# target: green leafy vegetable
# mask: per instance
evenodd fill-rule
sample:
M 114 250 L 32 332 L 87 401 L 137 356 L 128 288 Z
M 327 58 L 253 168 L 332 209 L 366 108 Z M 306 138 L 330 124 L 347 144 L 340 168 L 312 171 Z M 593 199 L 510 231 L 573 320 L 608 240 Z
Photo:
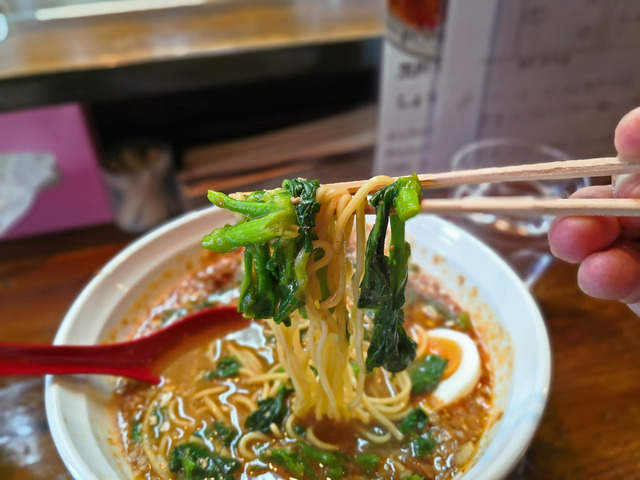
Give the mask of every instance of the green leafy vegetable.
M 247 416 L 244 426 L 248 429 L 254 431 L 260 431 L 264 433 L 271 433 L 270 425 L 273 423 L 280 426 L 289 411 L 286 402 L 287 397 L 295 390 L 281 385 L 275 397 L 269 397 L 258 401 L 258 409 Z
M 404 446 L 408 446 L 413 456 L 417 458 L 422 458 L 430 455 L 437 445 L 436 441 L 430 430 L 424 431 L 428 423 L 428 415 L 420 408 L 416 408 L 409 413 L 398 425 L 398 429 L 405 435 L 409 436 L 409 442 Z
M 245 215 L 238 224 L 217 229 L 204 237 L 202 243 L 204 247 L 219 253 L 226 253 L 245 246 L 244 263 L 245 278 L 242 284 L 238 308 L 247 318 L 272 318 L 278 323 L 289 324 L 289 316 L 297 309 L 303 307 L 306 296 L 307 277 L 305 269 L 311 250 L 314 237 L 315 216 L 320 207 L 315 197 L 319 182 L 294 179 L 284 181 L 281 189 L 254 192 L 243 200 L 236 200 L 219 192 L 209 191 L 208 198 L 213 204 Z M 296 198 L 296 204 L 292 203 L 292 198 Z
M 410 476 L 405 478 L 404 480 L 430 480 L 427 478 L 417 474 L 413 474 Z
M 310 459 L 319 463 L 322 467 L 327 478 L 329 478 L 333 480 L 342 478 L 346 474 L 346 469 L 344 463 L 346 459 L 345 456 L 339 453 L 317 449 L 305 443 L 300 443 L 298 446 L 303 454 Z
M 306 289 L 308 282 L 305 267 L 310 254 L 300 247 L 302 242 L 298 239 L 279 239 L 273 245 L 273 255 L 268 263 L 267 267 L 273 278 L 277 279 L 277 289 L 280 300 L 279 308 L 273 317 L 277 324 L 283 322 L 288 325 L 289 317 L 295 310 L 303 306 L 307 294 Z
M 456 314 L 452 319 L 454 323 L 460 330 L 465 331 L 470 330 L 471 326 L 470 316 L 469 316 L 468 312 L 463 311 Z
M 316 239 L 313 229 L 315 226 L 315 217 L 320 209 L 321 205 L 316 199 L 316 192 L 320 185 L 317 180 L 309 181 L 298 179 L 288 179 L 283 181 L 282 187 L 289 192 L 292 198 L 300 198 L 296 205 L 296 214 L 300 233 L 303 237 L 303 242 L 305 251 L 312 252 L 312 241 Z
M 413 439 L 410 443 L 410 448 L 413 456 L 417 458 L 423 458 L 429 456 L 433 451 L 437 445 L 436 441 L 430 432 L 427 432 Z
M 427 425 L 428 421 L 428 417 L 426 413 L 420 408 L 416 408 L 409 413 L 398 425 L 398 429 L 405 435 L 416 434 L 423 430 L 423 428 Z
M 244 200 L 236 200 L 222 193 L 213 191 L 208 191 L 208 198 L 213 205 L 246 215 L 237 225 L 230 225 L 214 230 L 203 238 L 202 243 L 204 247 L 219 253 L 228 253 L 243 247 L 254 245 L 264 245 L 269 241 L 279 237 L 290 238 L 298 236 L 296 213 L 289 193 L 281 189 L 277 189 L 273 191 L 255 191 Z
M 409 373 L 412 384 L 412 389 L 411 393 L 415 395 L 420 395 L 428 393 L 436 389 L 441 380 L 443 374 L 449 360 L 436 355 L 428 355 L 410 367 Z
M 203 480 L 207 479 L 226 480 L 234 480 L 233 472 L 240 466 L 240 462 L 233 459 L 220 456 L 202 446 L 192 443 L 187 443 L 176 446 L 172 449 L 168 466 L 171 471 L 178 474 L 180 479 L 187 480 Z
M 260 456 L 260 460 L 266 463 L 272 463 L 284 467 L 292 473 L 298 476 L 303 476 L 310 479 L 316 479 L 317 477 L 313 470 L 306 460 L 296 451 L 285 449 L 279 449 L 268 452 L 263 452 Z
M 326 479 L 337 480 L 343 478 L 347 472 L 345 465 L 348 459 L 345 455 L 335 452 L 324 451 L 313 447 L 303 442 L 299 442 L 293 449 L 281 449 L 263 452 L 260 456 L 261 460 L 266 463 L 273 463 L 287 469 L 293 474 L 299 477 L 313 479 L 321 478 Z M 367 465 L 372 465 L 373 459 L 371 458 L 366 459 L 360 459 Z M 318 476 L 316 472 L 320 472 L 323 474 Z M 377 457 L 374 455 L 369 457 Z
M 219 378 L 227 378 L 237 376 L 242 365 L 236 357 L 232 356 L 223 359 L 219 361 L 214 370 L 209 371 L 205 374 L 205 378 L 209 380 Z
M 362 470 L 368 475 L 377 469 L 380 463 L 380 456 L 373 454 L 362 454 L 354 456 L 355 463 L 359 465 Z
M 224 446 L 230 446 L 239 435 L 238 431 L 221 421 L 215 421 L 213 424 L 195 432 L 195 436 L 200 436 L 212 440 L 220 440 Z
M 359 365 L 356 361 L 350 360 L 349 362 L 351 366 L 353 371 L 356 378 L 357 379 L 360 373 L 360 369 Z
M 397 215 L 402 222 L 405 222 L 419 213 L 421 210 L 420 202 L 421 190 L 420 182 L 417 175 L 414 173 L 413 175 L 406 177 L 399 178 L 394 184 L 397 192 L 397 197 L 394 202 L 394 207 Z
M 130 436 L 131 440 L 136 443 L 140 443 L 142 440 L 142 434 L 141 432 L 142 424 L 140 420 L 135 420 L 131 423 L 131 427 Z
M 414 360 L 416 352 L 416 344 L 407 334 L 403 327 L 404 313 L 402 309 L 405 299 L 404 295 L 407 279 L 410 248 L 404 237 L 404 222 L 420 210 L 419 202 L 420 186 L 416 174 L 402 178 L 381 190 L 373 196 L 370 203 L 376 208 L 376 221 L 367 241 L 365 270 L 360 286 L 361 291 L 358 303 L 358 308 L 368 308 L 374 310 L 373 332 L 367 354 L 367 371 L 381 366 L 391 372 L 397 372 L 405 369 Z M 390 253 L 388 258 L 384 252 L 387 227 L 390 223 L 391 231 Z M 391 215 L 391 209 L 395 209 L 396 214 Z
M 276 287 L 277 282 L 272 274 L 267 268 L 267 264 L 270 258 L 270 251 L 269 246 L 265 244 L 253 245 L 245 247 L 244 262 L 244 267 L 245 277 L 241 286 L 240 296 L 238 304 L 238 309 L 247 317 L 255 319 L 262 318 L 271 318 L 275 315 L 278 303 L 278 293 Z
M 210 191 L 208 197 L 213 204 L 245 215 L 238 224 L 217 229 L 204 237 L 202 242 L 205 247 L 219 253 L 226 253 L 241 247 L 245 248 L 244 264 L 245 278 L 242 284 L 238 308 L 246 316 L 252 318 L 272 318 L 278 323 L 289 325 L 289 317 L 294 311 L 303 307 L 306 298 L 308 281 L 305 270 L 315 236 L 313 229 L 320 206 L 315 197 L 319 182 L 295 179 L 283 181 L 283 188 L 272 191 L 256 191 L 243 200 L 237 200 L 218 192 Z M 374 326 L 367 355 L 367 370 L 382 366 L 393 373 L 405 369 L 415 358 L 416 343 L 408 337 L 403 327 L 404 317 L 402 309 L 408 269 L 409 245 L 404 239 L 404 222 L 420 210 L 420 185 L 416 174 L 410 177 L 401 178 L 375 195 L 370 202 L 376 209 L 376 222 L 367 243 L 365 270 L 358 307 L 375 310 Z M 384 255 L 385 236 L 389 222 L 391 226 L 391 247 L 389 257 Z M 322 269 L 317 273 L 323 296 L 328 295 L 325 281 L 322 277 L 327 274 Z
M 423 293 L 413 291 L 412 294 L 413 298 L 406 301 L 418 301 L 422 303 L 425 303 L 430 306 L 447 321 L 451 321 L 458 328 L 463 331 L 468 331 L 471 327 L 471 320 L 468 312 L 454 310 L 454 311 L 439 300 Z

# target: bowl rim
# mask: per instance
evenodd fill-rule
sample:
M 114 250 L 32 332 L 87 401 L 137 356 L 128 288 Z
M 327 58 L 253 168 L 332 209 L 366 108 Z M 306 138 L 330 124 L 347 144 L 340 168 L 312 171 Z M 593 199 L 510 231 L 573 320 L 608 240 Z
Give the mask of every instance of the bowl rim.
M 518 438 L 510 440 L 503 450 L 505 454 L 498 457 L 491 465 L 492 478 L 503 478 L 514 468 L 526 451 L 535 434 L 547 404 L 551 378 L 551 351 L 548 332 L 538 305 L 525 285 L 501 256 L 477 238 L 460 227 L 437 216 L 424 215 L 443 228 L 453 229 L 455 235 L 463 237 L 482 250 L 493 262 L 497 262 L 507 275 L 507 279 L 513 282 L 527 304 L 527 309 L 535 312 L 534 332 L 541 362 L 537 366 L 537 376 L 531 380 L 536 384 L 537 396 L 528 409 L 528 421 L 518 429 Z M 72 329 L 79 310 L 92 297 L 103 282 L 107 280 L 112 271 L 150 243 L 183 225 L 196 221 L 202 217 L 210 215 L 217 207 L 208 207 L 186 213 L 159 226 L 134 240 L 115 255 L 95 274 L 78 295 L 65 315 L 56 335 L 53 343 L 57 345 L 65 344 Z M 45 407 L 48 424 L 54 443 L 63 462 L 74 478 L 86 480 L 98 480 L 89 463 L 84 459 L 75 446 L 61 410 L 60 389 L 56 388 L 54 375 L 47 375 L 45 379 Z M 465 472 L 463 478 L 473 470 L 473 466 Z M 503 418 L 496 423 L 503 422 Z

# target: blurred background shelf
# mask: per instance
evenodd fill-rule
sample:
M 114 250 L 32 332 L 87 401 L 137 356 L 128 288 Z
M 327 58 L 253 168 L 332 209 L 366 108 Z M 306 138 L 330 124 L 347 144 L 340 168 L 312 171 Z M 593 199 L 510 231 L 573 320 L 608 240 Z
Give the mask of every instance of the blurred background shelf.
M 366 177 L 370 173 L 377 128 L 378 108 L 374 105 L 366 105 L 347 112 L 268 133 L 230 142 L 225 142 L 193 148 L 185 152 L 182 163 L 182 170 L 177 176 L 179 190 L 186 210 L 206 204 L 207 190 L 212 189 L 228 192 L 249 191 L 261 188 L 273 188 L 281 185 L 282 178 L 300 177 L 317 179 L 324 183 Z
M 379 48 L 383 25 L 383 2 L 366 0 L 334 0 L 321 2 L 305 0 L 123 0 L 97 2 L 6 0 L 0 3 L 0 24 L 8 25 L 6 36 L 0 43 L 0 111 L 70 101 L 97 102 L 240 84 L 303 75 L 341 72 L 375 68 L 379 61 Z

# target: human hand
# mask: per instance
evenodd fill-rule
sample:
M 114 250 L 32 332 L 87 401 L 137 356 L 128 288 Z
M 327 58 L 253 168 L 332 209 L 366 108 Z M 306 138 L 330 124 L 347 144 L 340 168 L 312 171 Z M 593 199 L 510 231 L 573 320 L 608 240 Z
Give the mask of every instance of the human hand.
M 572 263 L 580 263 L 578 274 L 578 284 L 585 293 L 598 298 L 618 300 L 627 304 L 636 314 L 640 316 L 640 218 L 630 217 L 567 217 L 558 217 L 552 224 L 549 233 L 550 250 L 556 257 Z M 640 174 L 626 174 L 613 179 L 613 185 L 587 187 L 574 193 L 571 198 L 640 198 Z M 640 108 L 636 108 L 623 117 L 616 128 L 614 143 L 619 156 L 629 158 L 640 158 Z

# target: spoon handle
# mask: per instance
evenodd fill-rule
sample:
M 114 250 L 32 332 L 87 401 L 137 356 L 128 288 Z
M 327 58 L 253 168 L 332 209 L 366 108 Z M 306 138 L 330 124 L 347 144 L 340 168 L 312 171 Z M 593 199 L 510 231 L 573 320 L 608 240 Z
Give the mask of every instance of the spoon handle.
M 152 383 L 158 383 L 160 379 L 151 372 L 145 358 L 126 345 L 113 344 L 109 345 L 75 345 L 71 346 L 10 343 L 0 343 L 0 375 L 30 375 L 53 374 L 105 374 L 129 377 Z
M 235 306 L 226 305 L 207 308 L 194 312 L 153 333 L 131 340 L 118 343 L 97 345 L 61 345 L 10 343 L 0 343 L 0 375 L 82 374 L 107 374 L 128 377 L 156 384 L 162 379 L 155 373 L 162 371 L 163 361 L 171 360 L 171 353 L 182 348 L 189 339 L 199 339 L 198 335 L 205 335 L 207 339 L 216 338 L 248 326 L 250 321 L 242 317 Z

